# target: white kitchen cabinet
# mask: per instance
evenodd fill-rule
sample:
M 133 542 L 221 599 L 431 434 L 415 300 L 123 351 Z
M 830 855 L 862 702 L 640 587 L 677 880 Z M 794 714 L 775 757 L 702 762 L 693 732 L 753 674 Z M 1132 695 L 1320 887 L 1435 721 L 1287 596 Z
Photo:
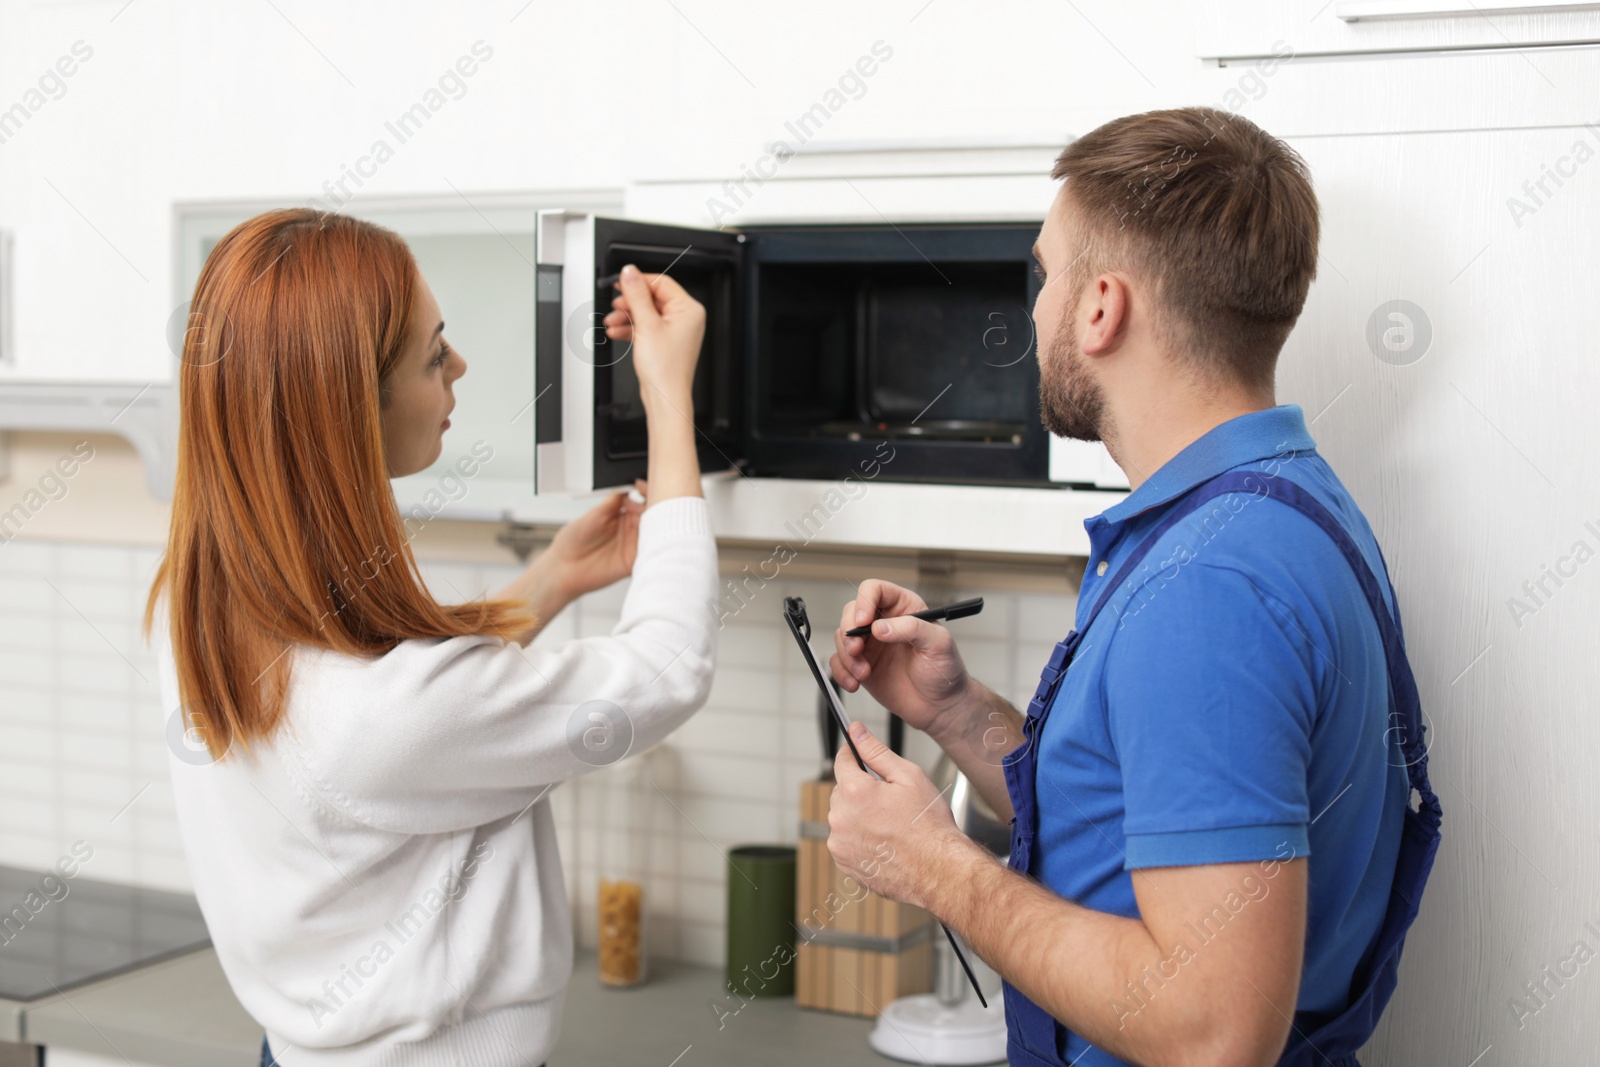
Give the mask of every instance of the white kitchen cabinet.
M 1589 44 L 1600 41 L 1600 3 L 1551 0 L 1488 0 L 1480 4 L 1464 0 L 1208 0 L 1198 9 L 1196 51 L 1204 58 L 1236 62 L 1285 54 L 1286 49 L 1301 58 L 1457 51 L 1505 51 Z
M 367 199 L 347 204 L 342 211 L 392 229 L 405 239 L 440 307 L 448 339 L 465 357 L 469 371 L 453 388 L 456 404 L 439 459 L 426 471 L 391 481 L 409 529 L 436 518 L 561 522 L 582 510 L 578 501 L 554 497 L 538 500 L 534 493 L 534 237 L 536 212 L 557 203 L 615 210 L 620 195 L 603 191 L 571 191 L 548 197 L 536 194 Z M 277 204 L 255 203 L 181 204 L 175 208 L 177 239 L 177 292 L 190 297 L 205 257 L 229 228 Z
M 1315 178 L 1323 213 L 1319 275 L 1280 365 L 1280 397 L 1303 403 L 1314 436 L 1373 524 L 1396 585 L 1430 730 L 1431 774 L 1445 808 L 1444 844 L 1406 950 L 1396 999 L 1361 1062 L 1377 1065 L 1449 1063 L 1590 1063 L 1594 991 L 1575 982 L 1525 1026 L 1507 1005 L 1528 999 L 1524 985 L 1584 937 L 1600 856 L 1572 845 L 1592 827 L 1593 803 L 1582 803 L 1589 755 L 1600 746 L 1600 721 L 1592 714 L 1594 577 L 1572 559 L 1575 541 L 1597 544 L 1591 529 L 1600 464 L 1585 413 L 1600 405 L 1600 376 L 1593 359 L 1600 314 L 1593 292 L 1600 264 L 1589 237 L 1600 224 L 1600 163 L 1573 145 L 1600 146 L 1588 128 L 1560 128 L 1295 139 Z M 1528 213 L 1507 206 L 1561 159 L 1569 175 Z M 1530 776 L 1579 790 L 1569 805 L 1530 801 Z

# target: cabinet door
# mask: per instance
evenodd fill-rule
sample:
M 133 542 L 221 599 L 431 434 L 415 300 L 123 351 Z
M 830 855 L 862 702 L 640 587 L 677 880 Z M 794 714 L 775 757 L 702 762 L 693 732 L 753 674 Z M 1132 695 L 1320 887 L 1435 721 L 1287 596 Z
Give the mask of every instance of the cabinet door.
M 1319 274 L 1280 365 L 1279 396 L 1303 404 L 1320 449 L 1350 488 L 1375 529 L 1396 585 L 1428 723 L 1432 778 L 1445 806 L 1446 838 L 1405 950 L 1398 990 L 1378 1033 L 1360 1056 L 1363 1064 L 1590 1064 L 1600 993 L 1592 974 L 1531 996 L 1528 991 L 1567 954 L 1593 909 L 1594 849 L 1572 847 L 1597 814 L 1590 757 L 1600 746 L 1600 720 L 1594 715 L 1596 576 L 1582 561 L 1592 558 L 1600 466 L 1592 419 L 1600 394 L 1593 353 L 1600 330 L 1600 302 L 1595 301 L 1598 155 L 1594 130 L 1563 128 L 1291 139 L 1309 162 L 1323 210 Z
M 1267 57 L 1355 56 L 1454 51 L 1510 51 L 1556 45 L 1582 45 L 1594 41 L 1600 29 L 1600 5 L 1586 0 L 1364 0 L 1206 0 L 1196 20 L 1195 50 L 1200 57 L 1230 62 Z
M 510 514 L 529 521 L 554 521 L 568 516 L 560 499 L 537 503 L 534 492 L 535 448 L 534 390 L 535 229 L 538 210 L 552 202 L 536 194 L 475 194 L 470 204 L 454 193 L 447 197 L 365 198 L 346 207 L 343 212 L 389 228 L 404 238 L 440 307 L 449 342 L 467 358 L 467 374 L 453 386 L 455 405 L 438 459 L 426 470 L 391 480 L 396 501 L 412 532 L 431 519 L 499 519 Z M 178 301 L 191 296 L 204 261 L 219 240 L 236 225 L 280 203 L 243 202 L 176 205 Z M 590 209 L 617 204 L 614 195 L 564 192 Z
M 627 264 L 672 277 L 706 308 L 706 329 L 695 373 L 692 410 L 702 471 L 726 469 L 738 462 L 742 425 L 740 402 L 744 355 L 739 345 L 742 239 L 735 234 L 601 217 L 585 213 L 541 211 L 537 233 L 536 372 L 536 486 L 539 493 L 576 493 L 629 484 L 646 473 L 648 440 L 631 343 L 609 340 L 601 323 L 616 291 L 606 279 Z

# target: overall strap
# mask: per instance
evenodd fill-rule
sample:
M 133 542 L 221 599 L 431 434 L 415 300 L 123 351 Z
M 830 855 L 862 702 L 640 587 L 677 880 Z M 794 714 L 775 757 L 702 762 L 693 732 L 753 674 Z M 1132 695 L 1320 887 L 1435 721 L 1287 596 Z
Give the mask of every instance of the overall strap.
M 1400 716 L 1402 735 L 1399 741 L 1410 784 L 1420 797 L 1420 815 L 1436 829 L 1442 818 L 1442 808 L 1427 778 L 1427 748 L 1421 716 L 1420 695 L 1405 651 L 1396 615 L 1391 613 L 1377 578 L 1347 531 L 1319 500 L 1295 482 L 1282 478 L 1276 478 L 1268 495 L 1293 507 L 1325 531 L 1346 558 L 1368 601 L 1382 638 L 1395 713 Z
M 1399 715 L 1402 734 L 1400 742 L 1411 786 L 1419 793 L 1421 814 L 1436 827 L 1441 819 L 1441 807 L 1426 777 L 1427 754 L 1418 691 L 1402 643 L 1399 627 L 1383 594 L 1383 587 L 1347 531 L 1322 503 L 1300 485 L 1284 477 L 1260 471 L 1233 470 L 1214 477 L 1188 491 L 1137 546 L 1108 583 L 1079 629 L 1086 634 L 1091 624 L 1135 572 L 1149 552 L 1166 532 L 1212 499 L 1230 493 L 1244 493 L 1258 499 L 1275 499 L 1302 513 L 1327 534 L 1344 555 L 1364 593 L 1382 637 L 1395 712 Z

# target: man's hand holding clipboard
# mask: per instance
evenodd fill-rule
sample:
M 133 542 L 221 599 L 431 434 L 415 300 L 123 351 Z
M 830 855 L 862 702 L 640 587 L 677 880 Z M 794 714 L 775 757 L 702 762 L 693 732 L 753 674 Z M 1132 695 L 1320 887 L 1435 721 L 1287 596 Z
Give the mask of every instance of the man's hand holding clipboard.
M 941 857 L 949 848 L 976 847 L 956 825 L 947 802 L 919 766 L 894 753 L 862 724 L 850 720 L 809 645 L 810 627 L 803 601 L 793 596 L 785 600 L 784 617 L 817 683 L 825 695 L 844 732 L 849 755 L 842 749 L 835 758 L 836 785 L 830 802 L 828 847 L 838 867 L 870 890 L 891 899 L 913 903 L 931 912 L 925 891 L 942 873 Z M 945 933 L 981 1003 L 988 1005 L 956 936 L 944 925 Z M 843 620 L 835 642 L 873 642 L 873 637 L 844 637 L 844 628 L 868 620 Z M 843 687 L 855 692 L 861 683 L 853 676 L 847 681 L 836 669 L 833 673 Z M 901 626 L 936 626 L 932 622 L 909 618 L 897 620 Z M 948 650 L 962 678 L 966 676 L 951 642 Z M 926 608 L 914 594 L 907 594 L 919 611 Z M 907 719 L 916 727 L 927 718 Z M 836 668 L 840 661 L 837 653 L 832 661 Z

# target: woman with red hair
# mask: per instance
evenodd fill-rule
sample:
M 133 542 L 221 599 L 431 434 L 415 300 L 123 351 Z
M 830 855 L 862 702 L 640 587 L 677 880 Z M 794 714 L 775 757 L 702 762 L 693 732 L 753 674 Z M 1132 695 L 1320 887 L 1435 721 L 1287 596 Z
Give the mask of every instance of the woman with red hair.
M 439 307 L 402 239 L 386 229 L 349 217 L 299 208 L 265 213 L 234 228 L 209 256 L 197 284 L 180 369 L 181 433 L 169 542 L 146 606 L 145 629 L 156 636 L 164 707 L 207 751 L 171 759 L 175 806 L 198 900 L 226 975 L 241 1003 L 266 1029 L 262 1063 L 538 1065 L 553 1047 L 572 959 L 572 931 L 547 790 L 618 757 L 586 748 L 597 724 L 639 750 L 665 737 L 705 701 L 714 664 L 717 634 L 713 614 L 685 607 L 715 601 L 717 554 L 700 488 L 690 387 L 704 329 L 704 311 L 672 278 L 625 270 L 605 328 L 612 339 L 631 340 L 650 432 L 646 505 L 618 493 L 564 528 L 522 574 L 492 599 L 441 605 L 422 583 L 388 479 L 424 470 L 438 458 L 465 359 L 445 342 Z M 614 632 L 538 649 L 524 647 L 565 604 L 632 573 Z

